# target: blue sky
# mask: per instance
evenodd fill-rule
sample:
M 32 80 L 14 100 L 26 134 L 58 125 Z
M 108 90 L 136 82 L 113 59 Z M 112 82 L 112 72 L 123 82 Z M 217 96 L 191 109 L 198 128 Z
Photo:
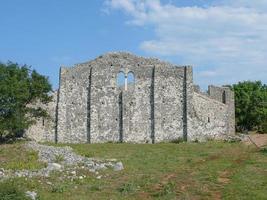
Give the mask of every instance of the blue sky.
M 194 65 L 194 80 L 205 89 L 208 84 L 226 84 L 244 80 L 261 80 L 266 83 L 267 77 L 267 0 L 259 0 L 255 1 L 247 0 L 160 0 L 45 0 L 1 0 L 0 5 L 0 62 L 11 61 L 30 65 L 42 74 L 49 76 L 54 88 L 58 86 L 58 73 L 60 65 L 70 66 L 76 63 L 88 61 L 102 54 L 112 51 L 128 51 L 141 56 L 157 57 L 178 64 Z

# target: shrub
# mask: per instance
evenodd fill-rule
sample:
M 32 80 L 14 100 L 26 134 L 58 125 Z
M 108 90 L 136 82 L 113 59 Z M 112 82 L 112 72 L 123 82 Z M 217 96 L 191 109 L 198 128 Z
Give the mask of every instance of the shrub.
M 32 107 L 28 105 L 33 105 L 38 102 L 44 103 L 45 104 L 51 102 L 51 97 L 49 94 L 52 90 L 52 86 L 51 86 L 47 77 L 41 75 L 34 70 L 31 70 L 27 65 L 21 66 L 15 63 L 10 62 L 6 64 L 0 63 L 0 140 L 5 141 L 19 137 L 23 136 L 24 132 L 30 125 L 34 124 L 36 118 L 45 117 L 49 117 L 47 113 L 44 109 L 39 106 Z
M 259 132 L 263 134 L 267 134 L 267 121 L 262 124 Z
M 261 152 L 262 153 L 266 155 L 267 155 L 267 147 L 264 148 L 260 150 Z
M 252 82 L 250 81 L 245 81 L 232 85 L 232 89 L 235 93 L 235 105 L 236 121 L 236 125 L 237 131 L 241 132 L 248 131 L 253 131 L 256 127 L 258 131 L 264 131 L 259 129 L 264 128 L 266 132 L 267 126 L 267 98 L 267 85 L 263 84 L 259 81 Z

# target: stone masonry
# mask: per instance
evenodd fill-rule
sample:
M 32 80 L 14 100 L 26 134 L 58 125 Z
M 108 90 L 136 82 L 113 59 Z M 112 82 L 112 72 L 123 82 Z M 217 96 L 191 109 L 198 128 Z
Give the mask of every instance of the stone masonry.
M 235 133 L 234 95 L 230 88 L 210 86 L 207 93 L 202 93 L 197 86 L 193 85 L 193 72 L 191 66 L 178 66 L 156 59 L 139 57 L 128 53 L 108 53 L 92 61 L 76 65 L 70 68 L 61 67 L 60 74 L 60 87 L 54 94 L 54 101 L 46 107 L 52 119 L 41 120 L 25 132 L 27 136 L 38 141 L 51 141 L 63 143 L 93 143 L 116 142 L 149 143 L 156 143 L 166 141 L 173 141 L 183 139 L 187 141 L 214 139 L 222 139 Z M 134 81 L 130 83 L 126 82 L 130 73 L 134 75 Z M 122 84 L 118 78 L 118 74 L 123 74 Z

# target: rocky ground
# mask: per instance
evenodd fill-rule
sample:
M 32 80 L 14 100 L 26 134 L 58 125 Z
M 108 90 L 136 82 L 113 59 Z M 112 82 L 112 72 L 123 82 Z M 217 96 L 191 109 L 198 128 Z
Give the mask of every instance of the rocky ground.
M 39 144 L 35 142 L 29 142 L 24 145 L 27 149 L 38 151 L 39 160 L 46 163 L 46 167 L 38 170 L 12 170 L 0 168 L 0 180 L 17 177 L 22 177 L 29 178 L 37 176 L 44 177 L 49 177 L 51 172 L 55 171 L 62 172 L 66 178 L 73 179 L 77 178 L 81 179 L 85 178 L 85 176 L 81 175 L 78 178 L 75 172 L 80 169 L 87 170 L 91 172 L 97 176 L 97 178 L 101 178 L 101 176 L 98 176 L 100 170 L 104 170 L 110 168 L 115 171 L 119 171 L 123 169 L 123 164 L 115 159 L 106 160 L 102 160 L 84 157 L 74 153 L 71 147 L 56 147 Z

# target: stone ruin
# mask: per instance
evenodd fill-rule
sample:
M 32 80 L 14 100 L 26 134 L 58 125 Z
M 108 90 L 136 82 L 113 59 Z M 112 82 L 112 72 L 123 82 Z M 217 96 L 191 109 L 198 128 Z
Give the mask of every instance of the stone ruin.
M 108 53 L 89 62 L 78 64 L 70 68 L 60 67 L 60 82 L 59 89 L 53 93 L 53 102 L 43 106 L 47 109 L 51 117 L 47 119 L 39 119 L 36 124 L 29 128 L 26 132 L 26 136 L 37 141 L 46 141 L 64 143 L 93 143 L 116 142 L 149 143 L 154 143 L 183 140 L 188 141 L 203 141 L 209 139 L 221 139 L 235 134 L 234 93 L 227 87 L 209 86 L 208 93 L 201 92 L 198 86 L 193 85 L 193 72 L 191 66 L 178 66 L 156 59 L 139 57 L 128 53 Z

